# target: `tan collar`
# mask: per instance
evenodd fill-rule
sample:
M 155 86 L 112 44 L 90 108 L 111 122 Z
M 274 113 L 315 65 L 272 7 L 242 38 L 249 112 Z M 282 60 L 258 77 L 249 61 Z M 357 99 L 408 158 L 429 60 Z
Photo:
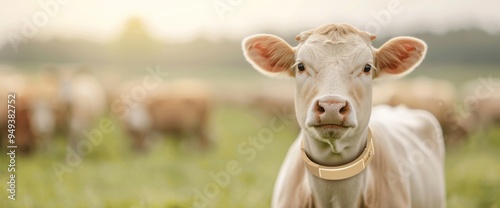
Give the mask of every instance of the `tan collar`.
M 347 164 L 339 166 L 323 166 L 313 162 L 309 158 L 306 153 L 304 147 L 304 143 L 302 139 L 301 143 L 301 150 L 302 158 L 307 169 L 311 173 L 317 177 L 328 180 L 340 180 L 349 178 L 354 176 L 365 170 L 370 163 L 375 153 L 372 138 L 371 130 L 369 128 L 367 143 L 365 148 L 362 154 L 357 158 L 353 161 Z

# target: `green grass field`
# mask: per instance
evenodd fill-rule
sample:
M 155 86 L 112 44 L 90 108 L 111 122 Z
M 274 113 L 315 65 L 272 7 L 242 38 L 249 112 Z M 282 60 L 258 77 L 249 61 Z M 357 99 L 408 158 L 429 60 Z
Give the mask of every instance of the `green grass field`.
M 218 186 L 219 193 L 212 189 L 213 197 L 209 202 L 209 207 L 269 207 L 274 181 L 287 149 L 296 136 L 296 130 L 288 128 L 280 132 L 273 132 L 267 144 L 261 144 L 263 149 L 255 149 L 255 159 L 248 154 L 239 154 L 237 148 L 268 127 L 271 118 L 250 109 L 221 107 L 216 113 L 214 120 L 217 138 L 217 146 L 206 152 L 200 152 L 192 148 L 190 140 L 179 142 L 168 138 L 159 140 L 149 154 L 137 154 L 129 151 L 129 140 L 118 127 L 111 133 L 106 134 L 101 144 L 93 147 L 91 153 L 83 159 L 80 164 L 62 175 L 63 180 L 59 181 L 53 167 L 54 162 L 65 164 L 64 142 L 59 141 L 47 152 L 41 152 L 31 156 L 17 156 L 17 194 L 16 201 L 8 200 L 6 189 L 2 189 L 1 194 L 0 207 L 191 207 L 196 200 L 194 188 L 203 192 L 206 185 L 215 182 L 210 176 L 210 172 L 216 173 L 226 170 L 226 165 L 232 161 L 238 164 L 239 173 L 230 176 L 229 183 Z M 500 201 L 500 135 L 500 127 L 473 135 L 465 145 L 452 150 L 448 150 L 446 166 L 447 199 L 449 207 L 500 207 Z M 1 157 L 1 180 L 4 184 L 8 179 L 6 173 L 7 157 Z

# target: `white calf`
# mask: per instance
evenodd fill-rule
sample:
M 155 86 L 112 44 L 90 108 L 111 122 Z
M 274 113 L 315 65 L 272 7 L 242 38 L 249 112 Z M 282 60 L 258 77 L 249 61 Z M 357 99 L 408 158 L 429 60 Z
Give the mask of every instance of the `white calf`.
M 403 108 L 377 107 L 372 110 L 372 81 L 387 77 L 399 77 L 409 73 L 423 60 L 426 52 L 426 44 L 420 40 L 408 37 L 399 37 L 390 40 L 377 50 L 371 44 L 375 36 L 345 24 L 331 24 L 303 32 L 297 38 L 298 46 L 292 47 L 278 37 L 270 35 L 255 35 L 244 40 L 243 49 L 247 60 L 259 71 L 269 76 L 294 77 L 296 82 L 295 105 L 297 119 L 302 130 L 299 136 L 290 149 L 280 171 L 275 187 L 272 203 L 272 207 L 344 207 L 445 207 L 444 164 L 444 151 L 441 129 L 435 117 L 424 111 Z

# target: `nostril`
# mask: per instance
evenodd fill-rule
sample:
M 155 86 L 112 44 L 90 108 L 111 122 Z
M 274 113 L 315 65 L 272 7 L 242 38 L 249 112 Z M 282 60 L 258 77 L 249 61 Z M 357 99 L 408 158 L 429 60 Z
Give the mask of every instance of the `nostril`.
M 322 114 L 325 113 L 326 110 L 321 106 L 320 101 L 317 101 L 316 104 L 316 110 L 318 114 Z
M 320 113 L 324 113 L 325 111 L 325 109 L 323 107 L 319 106 L 318 107 L 318 112 Z
M 347 106 L 347 102 L 342 108 L 340 108 L 339 112 L 340 114 L 344 114 L 348 113 L 349 109 L 348 104 Z
M 345 106 L 343 107 L 339 110 L 339 113 L 344 114 L 347 110 Z

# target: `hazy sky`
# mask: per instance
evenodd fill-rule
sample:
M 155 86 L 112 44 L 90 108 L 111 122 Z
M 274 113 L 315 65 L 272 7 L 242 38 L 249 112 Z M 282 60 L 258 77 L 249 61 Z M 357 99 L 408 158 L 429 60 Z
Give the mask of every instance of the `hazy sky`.
M 124 22 L 132 16 L 141 17 L 147 24 L 148 28 L 158 39 L 187 41 L 200 34 L 213 38 L 225 36 L 237 39 L 250 34 L 262 32 L 266 28 L 283 31 L 314 27 L 331 22 L 347 22 L 366 30 L 384 35 L 391 34 L 403 35 L 415 31 L 424 30 L 442 33 L 448 30 L 474 27 L 483 29 L 491 33 L 500 32 L 500 2 L 496 0 L 470 1 L 460 0 L 394 0 L 374 1 L 320 0 L 311 1 L 299 0 L 59 0 L 65 4 L 58 3 L 47 10 L 40 2 L 57 2 L 57 0 L 0 0 L 0 44 L 7 42 L 10 35 L 15 34 L 23 36 L 22 28 L 27 24 L 24 19 L 32 23 L 38 21 L 35 38 L 69 37 L 88 38 L 104 41 L 114 38 L 121 30 Z M 384 18 L 376 18 L 379 14 Z M 216 4 L 220 10 L 215 9 Z

